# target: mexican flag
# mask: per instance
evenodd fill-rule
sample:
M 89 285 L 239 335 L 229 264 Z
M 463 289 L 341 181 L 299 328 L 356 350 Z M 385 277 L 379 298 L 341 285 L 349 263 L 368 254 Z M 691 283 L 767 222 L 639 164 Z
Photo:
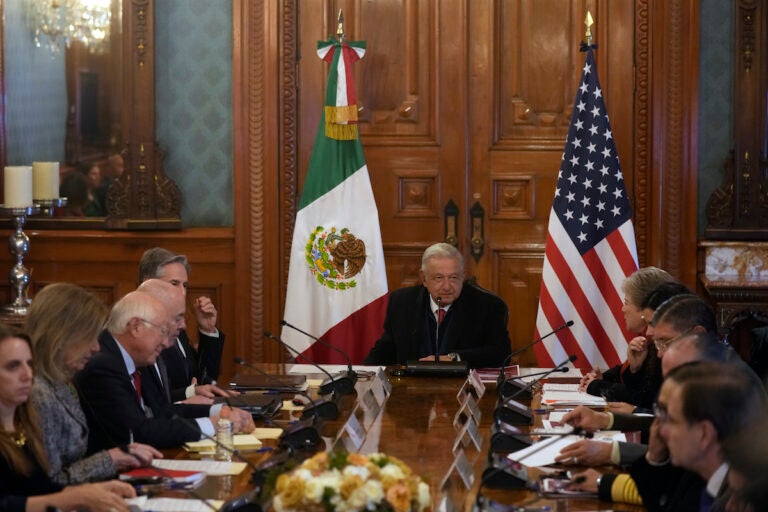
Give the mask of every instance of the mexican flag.
M 357 128 L 357 110 L 351 65 L 365 54 L 365 43 L 333 39 L 318 42 L 318 56 L 331 64 L 322 116 L 297 214 L 292 244 L 284 321 L 348 353 L 353 363 L 360 363 L 381 334 L 387 303 L 388 290 L 378 214 Z M 280 334 L 283 340 L 298 351 L 321 363 L 347 363 L 341 354 L 286 326 Z

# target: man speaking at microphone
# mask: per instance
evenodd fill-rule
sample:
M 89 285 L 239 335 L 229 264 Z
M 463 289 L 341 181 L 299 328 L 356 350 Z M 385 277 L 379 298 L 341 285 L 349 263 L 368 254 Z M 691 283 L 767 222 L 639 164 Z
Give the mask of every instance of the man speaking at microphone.
M 464 267 L 462 254 L 450 244 L 438 243 L 426 249 L 422 257 L 422 265 L 419 273 L 422 284 L 397 290 L 390 295 L 384 326 L 384 332 L 365 359 L 365 364 L 375 365 L 404 364 L 410 360 L 434 361 L 437 352 L 440 362 L 465 361 L 469 367 L 499 367 L 510 353 L 511 345 L 507 330 L 508 310 L 504 302 L 497 296 L 474 285 L 464 283 Z

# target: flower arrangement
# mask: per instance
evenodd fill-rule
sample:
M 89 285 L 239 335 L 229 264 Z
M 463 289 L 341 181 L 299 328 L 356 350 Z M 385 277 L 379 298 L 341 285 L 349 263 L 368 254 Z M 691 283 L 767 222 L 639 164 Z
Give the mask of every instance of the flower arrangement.
M 341 452 L 321 452 L 306 460 L 290 472 L 281 474 L 277 479 L 272 504 L 275 512 L 311 511 L 327 512 L 380 511 L 409 512 L 421 512 L 431 509 L 430 487 L 403 462 L 397 458 L 378 453 L 369 455 Z

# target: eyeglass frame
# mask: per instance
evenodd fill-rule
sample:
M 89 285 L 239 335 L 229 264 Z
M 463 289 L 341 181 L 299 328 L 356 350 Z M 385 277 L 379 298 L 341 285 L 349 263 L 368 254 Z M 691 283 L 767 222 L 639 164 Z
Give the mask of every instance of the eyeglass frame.
M 682 333 L 678 335 L 671 338 L 665 339 L 658 339 L 654 338 L 653 342 L 657 350 L 658 351 L 667 350 L 674 343 L 691 334 L 694 331 L 695 327 L 694 325 Z
M 159 325 L 152 322 L 148 320 L 143 318 L 138 319 L 142 322 L 158 329 L 163 337 L 168 338 L 170 335 L 170 329 L 166 326 Z

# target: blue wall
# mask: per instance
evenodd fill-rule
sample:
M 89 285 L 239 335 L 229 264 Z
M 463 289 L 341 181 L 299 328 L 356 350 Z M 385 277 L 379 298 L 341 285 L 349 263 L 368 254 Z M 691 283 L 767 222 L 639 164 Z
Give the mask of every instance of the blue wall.
M 6 160 L 8 165 L 30 165 L 34 161 L 64 161 L 67 102 L 63 53 L 53 53 L 46 47 L 37 48 L 27 24 L 22 1 L 3 1 L 5 38 L 4 53 L 6 100 L 6 132 L 8 153 Z
M 699 235 L 702 236 L 706 225 L 705 206 L 711 194 L 722 182 L 724 175 L 724 163 L 731 153 L 733 134 L 733 67 L 732 52 L 733 48 L 734 12 L 733 2 L 720 0 L 701 0 L 700 21 L 701 25 L 700 44 L 699 111 L 699 191 Z
M 182 221 L 185 226 L 231 226 L 234 222 L 233 189 L 233 93 L 232 0 L 157 0 L 155 4 L 156 78 L 156 116 L 157 138 L 161 148 L 166 152 L 164 167 L 167 175 L 177 183 L 182 191 Z

